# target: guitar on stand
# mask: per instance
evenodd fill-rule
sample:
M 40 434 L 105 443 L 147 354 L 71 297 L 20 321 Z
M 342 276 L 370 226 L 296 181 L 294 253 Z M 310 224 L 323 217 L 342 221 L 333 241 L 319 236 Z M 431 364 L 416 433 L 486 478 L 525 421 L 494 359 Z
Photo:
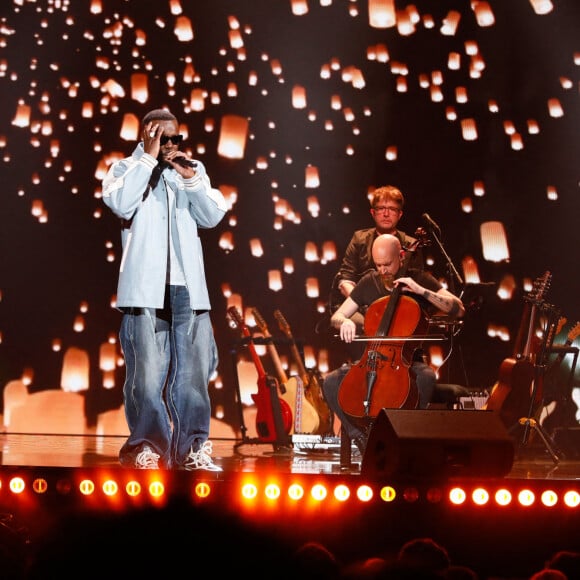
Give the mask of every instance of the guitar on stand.
M 245 324 L 237 308 L 233 306 L 228 308 L 227 313 L 230 319 L 247 340 L 247 345 L 258 374 L 257 393 L 252 394 L 252 398 L 257 407 L 256 428 L 258 435 L 258 442 L 265 443 L 272 443 L 274 448 L 290 446 L 291 441 L 288 435 L 292 426 L 292 412 L 287 402 L 280 399 L 278 394 L 279 386 L 276 378 L 268 375 L 265 370 L 255 347 L 250 330 Z
M 294 416 L 293 428 L 291 432 L 298 433 L 316 433 L 319 426 L 319 417 L 317 411 L 309 401 L 305 398 L 304 391 L 304 384 L 301 378 L 296 376 L 288 377 L 283 366 L 273 338 L 265 321 L 257 308 L 253 308 L 252 313 L 258 327 L 267 341 L 267 348 L 280 382 L 280 397 L 288 403 L 289 407 L 293 410 Z
M 325 400 L 319 380 L 315 372 L 311 372 L 306 369 L 304 362 L 288 323 L 280 310 L 275 310 L 274 315 L 277 320 L 282 331 L 290 341 L 290 346 L 294 361 L 298 368 L 299 374 L 305 386 L 305 397 L 317 411 L 319 418 L 319 424 L 318 429 L 314 433 L 318 435 L 334 435 L 333 428 L 334 416 Z
M 500 417 L 511 432 L 520 425 L 524 428 L 521 442 L 522 446 L 528 445 L 530 429 L 539 435 L 544 445 L 556 464 L 561 458 L 553 443 L 535 418 L 542 401 L 543 383 L 545 368 L 544 363 L 547 350 L 547 342 L 553 334 L 550 330 L 556 312 L 553 306 L 546 304 L 544 298 L 551 281 L 551 273 L 548 271 L 534 282 L 533 290 L 524 298 L 526 302 L 513 356 L 504 360 L 500 368 L 500 376 L 492 391 L 484 409 L 499 411 Z M 543 328 L 539 328 L 541 318 L 548 319 L 548 324 Z
M 505 358 L 500 366 L 498 380 L 493 387 L 484 409 L 498 411 L 499 415 L 505 426 L 509 429 L 518 423 L 518 419 L 527 411 L 532 393 L 535 376 L 536 344 L 536 330 L 539 310 L 550 282 L 551 276 L 550 272 L 546 272 L 543 277 L 537 279 L 534 283 L 532 291 L 525 298 L 524 309 L 512 357 Z

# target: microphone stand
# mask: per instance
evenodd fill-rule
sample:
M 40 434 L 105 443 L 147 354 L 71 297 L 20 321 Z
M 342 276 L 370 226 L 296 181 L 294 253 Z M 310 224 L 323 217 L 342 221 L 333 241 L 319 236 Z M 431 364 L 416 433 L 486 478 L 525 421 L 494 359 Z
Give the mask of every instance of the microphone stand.
M 430 231 L 432 236 L 441 252 L 445 258 L 447 265 L 447 269 L 450 275 L 450 286 L 451 292 L 455 294 L 455 287 L 454 280 L 456 280 L 460 286 L 463 286 L 464 282 L 446 251 L 434 228 L 430 227 Z
M 434 227 L 430 225 L 429 228 L 431 234 L 447 263 L 447 270 L 449 274 L 449 279 L 450 291 L 455 295 L 455 279 L 461 287 L 464 283 L 464 282 L 454 265 L 450 257 L 447 253 Z M 453 349 L 453 331 L 451 331 L 450 338 L 450 354 Z M 449 364 L 447 373 L 449 377 L 451 373 L 450 366 Z M 460 350 L 460 356 L 462 356 Z M 440 236 L 440 229 L 439 234 Z

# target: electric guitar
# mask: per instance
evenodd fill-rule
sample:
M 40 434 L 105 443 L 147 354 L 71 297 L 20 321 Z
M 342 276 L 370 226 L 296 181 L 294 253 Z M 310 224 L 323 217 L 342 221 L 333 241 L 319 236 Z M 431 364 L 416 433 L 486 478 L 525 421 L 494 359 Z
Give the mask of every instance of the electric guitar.
M 230 319 L 241 332 L 243 336 L 249 339 L 247 345 L 258 374 L 257 393 L 252 394 L 252 398 L 257 407 L 256 425 L 259 441 L 277 443 L 284 445 L 290 443 L 288 435 L 292 426 L 292 412 L 287 402 L 278 397 L 278 383 L 275 377 L 271 377 L 266 373 L 255 347 L 250 331 L 243 321 L 242 317 L 235 306 L 228 308 L 227 313 Z
M 306 369 L 303 360 L 291 331 L 290 327 L 280 310 L 275 310 L 274 315 L 278 322 L 280 328 L 290 341 L 290 347 L 295 362 L 298 368 L 300 377 L 306 386 L 305 391 L 305 397 L 311 403 L 318 413 L 319 419 L 319 426 L 315 433 L 321 435 L 334 435 L 333 430 L 334 416 L 325 400 L 319 380 L 315 372 L 311 372 Z
M 287 402 L 290 407 L 294 412 L 294 420 L 293 431 L 296 433 L 316 433 L 319 426 L 319 419 L 317 411 L 314 407 L 304 396 L 304 384 L 301 378 L 297 376 L 288 377 L 284 369 L 272 336 L 264 319 L 257 308 L 253 308 L 252 312 L 257 325 L 267 342 L 267 348 L 277 373 L 280 384 L 280 397 Z

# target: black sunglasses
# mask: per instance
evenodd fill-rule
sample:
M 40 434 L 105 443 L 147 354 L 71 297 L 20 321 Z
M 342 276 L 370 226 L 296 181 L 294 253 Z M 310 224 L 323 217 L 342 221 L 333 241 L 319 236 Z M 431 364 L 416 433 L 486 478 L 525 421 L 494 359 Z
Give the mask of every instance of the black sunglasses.
M 160 138 L 160 143 L 162 146 L 167 144 L 170 140 L 174 145 L 179 145 L 183 140 L 183 136 L 182 134 L 178 134 L 176 135 L 170 136 L 162 135 Z

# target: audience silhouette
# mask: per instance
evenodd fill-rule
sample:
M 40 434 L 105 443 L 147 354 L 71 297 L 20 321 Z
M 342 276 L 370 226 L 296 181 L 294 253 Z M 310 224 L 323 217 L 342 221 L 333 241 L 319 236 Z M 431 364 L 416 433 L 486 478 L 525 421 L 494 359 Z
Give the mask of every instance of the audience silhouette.
M 288 538 L 271 532 L 232 513 L 225 513 L 177 500 L 162 508 L 148 508 L 117 512 L 82 511 L 64 514 L 47 531 L 33 538 L 9 516 L 0 517 L 0 578 L 8 580 L 34 580 L 80 578 L 89 579 L 113 575 L 123 577 L 161 577 L 182 573 L 184 562 L 201 570 L 215 569 L 217 574 L 226 561 L 239 578 L 291 580 L 580 580 L 580 552 L 565 549 L 554 552 L 534 574 L 529 573 L 531 559 L 521 561 L 521 571 L 514 573 L 519 563 L 497 561 L 493 572 L 470 565 L 462 553 L 452 556 L 445 545 L 430 537 L 417 537 L 405 541 L 398 547 L 391 545 L 381 552 L 357 556 L 341 544 L 331 547 L 318 539 L 296 544 Z

